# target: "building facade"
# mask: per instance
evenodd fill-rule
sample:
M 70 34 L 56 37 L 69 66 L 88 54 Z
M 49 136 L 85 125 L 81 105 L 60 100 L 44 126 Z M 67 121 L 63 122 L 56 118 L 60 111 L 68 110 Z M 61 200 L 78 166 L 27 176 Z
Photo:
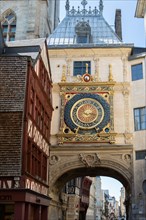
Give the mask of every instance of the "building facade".
M 42 1 L 38 0 L 24 1 L 26 0 L 18 1 L 20 0 L 12 1 L 6 1 L 2 0 L 1 2 L 0 0 L 0 20 L 2 27 L 3 34 L 5 41 L 10 41 L 19 40 L 30 39 L 47 37 L 57 26 L 59 22 L 59 7 L 60 2 L 57 0 L 48 0 Z
M 92 177 L 92 178 L 90 177 L 92 181 L 91 188 L 90 186 L 89 199 L 89 206 L 87 210 L 86 217 L 87 220 L 91 220 L 94 219 L 96 220 L 96 177 Z
M 132 90 L 132 104 L 133 114 L 134 132 L 133 130 L 134 154 L 135 152 L 134 158 L 135 162 L 134 163 L 134 170 L 136 175 L 134 175 L 135 190 L 135 194 L 136 198 L 135 203 L 133 200 L 133 209 L 136 214 L 136 210 L 139 210 L 139 213 L 143 216 L 141 217 L 145 217 L 145 215 L 146 195 L 145 186 L 146 178 L 145 174 L 146 170 L 145 162 L 146 150 L 146 92 L 145 94 L 146 86 L 146 53 L 144 48 L 144 50 L 140 48 L 134 48 L 133 52 L 129 58 L 130 65 L 131 71 L 131 76 L 132 84 L 131 82 Z M 134 218 L 138 218 L 137 216 Z
M 9 219 L 34 220 L 38 219 L 43 220 L 48 218 L 48 208 L 51 199 L 48 195 L 48 161 L 50 141 L 50 126 L 53 107 L 52 109 L 51 90 L 51 76 L 47 51 L 46 43 L 44 39 L 20 42 L 3 47 L 0 57 L 0 140 L 0 220 Z
M 96 179 L 96 220 L 102 219 L 101 218 L 103 206 L 103 202 L 102 195 L 103 195 L 101 187 L 101 177 L 97 176 Z
M 103 2 L 99 0 L 99 9 L 96 8 L 87 10 L 86 1 L 81 2 L 82 6 L 77 9 L 70 7 L 69 1 L 66 1 L 66 16 L 57 28 L 48 38 L 48 49 L 51 62 L 51 66 L 53 85 L 53 102 L 54 110 L 52 120 L 50 162 L 51 166 L 50 173 L 50 187 L 49 192 L 52 199 L 49 211 L 51 220 L 56 220 L 53 216 L 61 211 L 61 206 L 55 206 L 58 200 L 55 192 L 59 192 L 68 180 L 78 176 L 109 176 L 118 179 L 124 186 L 126 190 L 125 200 L 126 200 L 127 219 L 132 219 L 132 214 L 131 201 L 134 197 L 134 190 L 130 180 L 133 179 L 133 113 L 131 105 L 131 76 L 128 58 L 132 51 L 133 45 L 122 42 L 121 38 L 122 34 L 119 27 L 115 33 L 105 20 L 103 16 Z M 119 20 L 120 14 L 118 10 L 118 21 L 116 22 L 116 28 Z

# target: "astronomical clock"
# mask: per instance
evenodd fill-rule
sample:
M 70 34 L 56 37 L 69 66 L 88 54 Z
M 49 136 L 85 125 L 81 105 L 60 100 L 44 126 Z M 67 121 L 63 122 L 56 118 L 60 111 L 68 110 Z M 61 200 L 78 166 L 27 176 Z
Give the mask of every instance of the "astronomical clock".
M 61 117 L 60 130 L 58 136 L 58 141 L 60 144 L 73 142 L 76 143 L 114 143 L 115 139 L 114 127 L 113 118 L 113 89 L 114 83 L 111 79 L 107 82 L 99 82 L 95 81 L 90 74 L 86 73 L 84 75 L 79 77 L 78 81 L 74 82 L 67 82 L 65 76 L 60 84 L 59 82 L 60 89 L 61 99 Z

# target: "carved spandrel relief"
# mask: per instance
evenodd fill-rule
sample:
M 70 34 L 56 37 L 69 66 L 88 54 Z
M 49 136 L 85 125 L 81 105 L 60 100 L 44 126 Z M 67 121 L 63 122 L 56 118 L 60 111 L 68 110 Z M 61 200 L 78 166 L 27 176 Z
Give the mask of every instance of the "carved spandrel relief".
M 131 164 L 132 162 L 132 156 L 129 154 L 126 154 L 122 155 L 122 158 L 126 163 Z
M 101 162 L 99 157 L 96 153 L 94 154 L 86 154 L 88 155 L 83 154 L 79 154 L 79 158 L 82 163 L 86 166 L 88 167 L 92 167 L 100 165 Z
M 50 158 L 50 162 L 49 160 L 50 165 L 54 165 L 59 161 L 59 157 L 55 155 L 52 155 Z

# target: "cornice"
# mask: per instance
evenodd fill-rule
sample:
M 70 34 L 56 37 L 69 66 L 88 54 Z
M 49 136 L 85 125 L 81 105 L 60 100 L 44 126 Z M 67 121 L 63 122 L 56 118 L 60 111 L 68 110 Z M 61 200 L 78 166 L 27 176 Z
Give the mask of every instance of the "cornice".
M 74 143 L 70 144 L 65 144 L 61 145 L 61 147 L 60 148 L 60 144 L 58 144 L 50 146 L 50 150 L 56 152 L 63 151 L 61 152 L 65 151 L 66 153 L 69 152 L 75 151 L 76 153 L 77 149 L 79 151 L 87 152 L 93 150 L 97 150 L 97 148 L 99 152 L 101 151 L 105 151 L 106 153 L 111 151 L 112 150 L 116 152 L 119 150 L 125 152 L 130 150 L 132 153 L 133 149 L 133 145 L 131 144 L 115 144 L 99 143 L 89 143 L 91 144 L 85 143 L 82 144 L 78 143 L 76 144 Z
M 94 58 L 94 59 L 98 58 L 107 57 L 121 57 L 125 56 L 128 57 L 131 53 L 132 47 L 125 48 L 73 48 L 75 49 L 71 48 L 64 49 L 66 48 L 58 49 L 59 48 L 53 49 L 55 48 L 51 49 L 48 50 L 50 59 L 51 58 L 68 58 L 72 59 L 77 58 L 84 59 L 86 57 L 90 57 L 90 59 Z

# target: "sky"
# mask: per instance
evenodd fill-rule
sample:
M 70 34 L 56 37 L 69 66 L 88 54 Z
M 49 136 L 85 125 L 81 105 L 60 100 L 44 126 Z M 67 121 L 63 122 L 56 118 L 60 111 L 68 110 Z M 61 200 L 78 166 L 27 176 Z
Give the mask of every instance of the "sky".
M 101 177 L 101 188 L 104 190 L 108 189 L 109 190 L 109 194 L 110 196 L 114 196 L 115 197 L 117 201 L 119 201 L 120 195 L 121 186 L 122 188 L 123 186 L 118 180 L 108 177 Z
M 136 18 L 135 15 L 137 0 L 103 0 L 104 9 L 103 10 L 103 15 L 108 24 L 114 29 L 114 27 L 115 13 L 116 9 L 121 9 L 122 21 L 122 30 L 123 42 L 127 43 L 134 44 L 135 47 L 145 47 L 146 45 L 146 40 L 144 30 L 144 19 L 142 18 Z M 60 20 L 62 20 L 65 16 L 66 12 L 65 11 L 65 0 L 60 0 Z M 93 9 L 96 5 L 98 9 L 99 1 L 100 0 L 87 0 L 88 4 L 86 5 L 86 9 L 88 9 L 90 5 L 92 9 Z M 79 5 L 82 9 L 81 0 L 70 0 L 70 7 L 71 9 L 73 5 L 74 6 L 76 10 Z

